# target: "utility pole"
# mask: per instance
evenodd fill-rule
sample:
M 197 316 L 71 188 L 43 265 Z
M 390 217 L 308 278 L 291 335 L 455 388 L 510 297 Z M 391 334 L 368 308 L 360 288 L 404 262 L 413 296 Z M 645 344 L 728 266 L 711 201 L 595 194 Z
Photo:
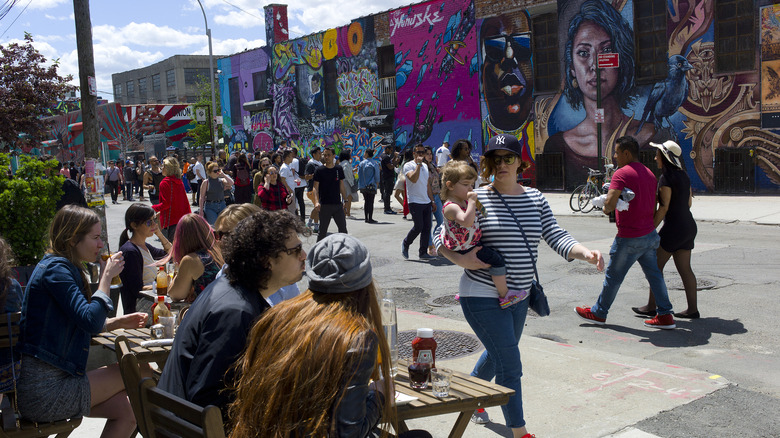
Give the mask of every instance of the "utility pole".
M 82 120 L 84 145 L 84 159 L 96 161 L 99 155 L 100 138 L 99 129 L 96 113 L 97 96 L 92 94 L 90 84 L 90 80 L 95 81 L 95 72 L 89 0 L 73 0 L 79 71 Z M 104 241 L 108 242 L 105 208 L 103 193 L 97 193 L 87 189 L 87 200 L 89 207 L 95 211 L 101 219 L 102 226 L 101 237 Z M 92 178 L 102 178 L 92 167 Z M 88 172 L 87 177 L 91 177 Z
M 88 0 L 73 0 L 76 34 L 79 72 L 84 145 L 85 158 L 97 159 L 100 144 L 99 129 L 96 114 L 97 97 L 90 94 L 89 78 L 95 78 L 95 73 L 90 13 Z

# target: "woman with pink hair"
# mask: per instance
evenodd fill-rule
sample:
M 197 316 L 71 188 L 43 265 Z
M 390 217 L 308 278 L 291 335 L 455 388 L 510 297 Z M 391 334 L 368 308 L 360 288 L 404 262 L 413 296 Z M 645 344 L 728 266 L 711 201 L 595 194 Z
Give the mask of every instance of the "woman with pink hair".
M 200 215 L 190 213 L 186 215 L 180 220 L 176 230 L 172 251 L 168 259 L 173 259 L 178 265 L 178 273 L 169 287 L 168 294 L 172 299 L 192 301 L 215 279 L 224 262 L 212 228 Z M 159 262 L 164 264 L 167 260 Z

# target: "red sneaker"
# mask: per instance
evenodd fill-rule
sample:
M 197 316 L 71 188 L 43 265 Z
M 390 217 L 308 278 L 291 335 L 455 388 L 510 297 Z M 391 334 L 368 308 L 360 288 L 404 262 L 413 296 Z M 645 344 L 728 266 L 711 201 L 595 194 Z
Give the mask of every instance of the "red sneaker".
M 601 318 L 593 314 L 590 307 L 576 307 L 575 311 L 579 317 L 591 323 L 599 325 L 605 325 L 606 320 L 605 318 Z
M 653 318 L 649 320 L 644 320 L 644 325 L 648 327 L 652 327 L 662 329 L 675 329 L 676 325 L 672 314 L 666 314 L 662 315 L 657 315 Z

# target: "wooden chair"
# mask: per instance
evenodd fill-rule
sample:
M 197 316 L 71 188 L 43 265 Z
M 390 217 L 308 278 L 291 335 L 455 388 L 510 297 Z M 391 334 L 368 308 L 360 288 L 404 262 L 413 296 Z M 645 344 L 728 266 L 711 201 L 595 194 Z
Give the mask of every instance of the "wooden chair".
M 151 436 L 146 428 L 141 408 L 141 403 L 139 389 L 142 378 L 138 359 L 136 355 L 130 350 L 126 336 L 121 335 L 116 337 L 115 341 L 115 351 L 121 374 L 127 395 L 130 402 L 136 420 L 139 433 L 146 438 Z
M 211 405 L 204 408 L 159 389 L 152 379 L 147 378 L 141 381 L 140 388 L 141 405 L 145 423 L 150 433 L 146 438 L 166 438 L 170 437 L 193 438 L 226 438 L 220 408 Z
M 24 420 L 18 420 L 19 416 L 18 409 L 16 405 L 15 388 L 2 394 L 2 401 L 0 405 L 0 414 L 1 420 L 0 437 L 21 438 L 47 437 L 53 435 L 57 438 L 66 438 L 81 424 L 82 418 L 78 417 L 49 423 L 37 423 Z M 21 317 L 21 312 L 14 313 L 0 314 L 0 350 L 6 350 L 10 353 L 17 344 L 20 330 L 19 325 Z

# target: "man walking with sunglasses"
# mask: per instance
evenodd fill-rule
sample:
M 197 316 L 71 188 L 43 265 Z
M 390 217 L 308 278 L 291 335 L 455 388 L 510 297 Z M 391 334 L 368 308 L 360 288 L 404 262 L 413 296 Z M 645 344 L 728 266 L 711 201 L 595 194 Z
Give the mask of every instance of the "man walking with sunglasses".
M 410 211 L 414 225 L 402 242 L 402 256 L 407 260 L 409 256 L 409 248 L 416 238 L 420 235 L 419 259 L 424 260 L 436 258 L 427 254 L 432 224 L 432 214 L 436 207 L 433 201 L 433 195 L 429 183 L 429 171 L 424 161 L 426 150 L 423 144 L 416 144 L 414 148 L 414 160 L 406 163 L 403 169 L 406 179 L 407 197 Z
M 234 393 L 228 389 L 233 382 L 234 372 L 233 366 L 245 347 L 245 342 L 255 321 L 270 305 L 267 299 L 282 287 L 297 283 L 303 276 L 306 256 L 299 235 L 308 233 L 300 219 L 286 210 L 271 212 L 262 210 L 240 221 L 228 234 L 220 233 L 222 253 L 226 264 L 217 279 L 198 295 L 198 299 L 192 304 L 177 330 L 173 345 L 158 385 L 162 389 L 201 406 L 214 405 L 219 406 L 224 416 Z M 268 267 L 261 270 L 258 266 Z

